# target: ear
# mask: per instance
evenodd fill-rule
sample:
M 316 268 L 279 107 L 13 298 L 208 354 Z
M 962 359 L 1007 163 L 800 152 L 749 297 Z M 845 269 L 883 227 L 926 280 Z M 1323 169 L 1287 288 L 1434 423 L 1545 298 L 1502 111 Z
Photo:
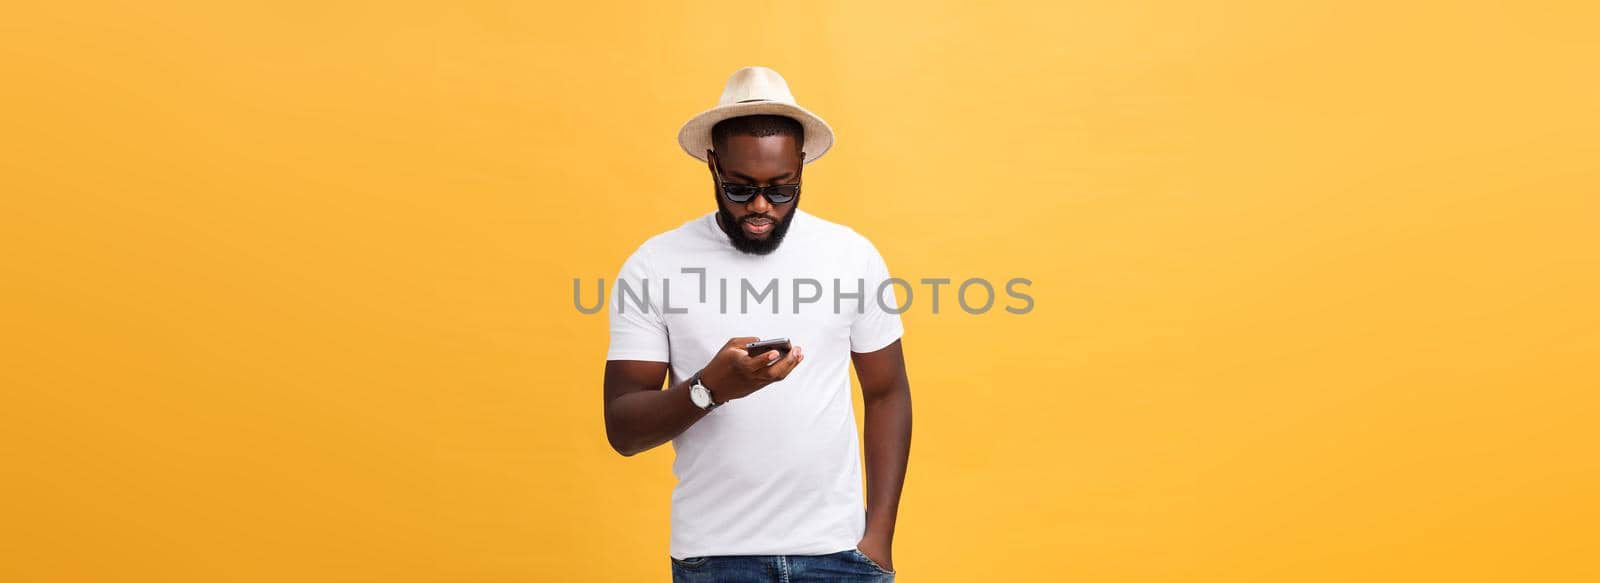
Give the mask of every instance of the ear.
M 708 170 L 712 175 L 715 180 L 715 174 L 714 159 L 715 155 L 712 149 L 706 149 L 706 161 Z

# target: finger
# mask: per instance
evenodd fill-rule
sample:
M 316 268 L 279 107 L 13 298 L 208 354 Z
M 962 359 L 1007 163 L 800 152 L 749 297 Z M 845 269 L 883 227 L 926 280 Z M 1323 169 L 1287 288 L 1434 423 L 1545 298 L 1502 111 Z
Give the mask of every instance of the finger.
M 771 381 L 777 381 L 785 379 L 795 368 L 799 363 L 799 359 L 788 358 L 768 368 L 765 374 Z
M 788 375 L 803 360 L 803 356 L 796 346 L 796 349 L 792 349 L 789 355 L 785 358 L 769 367 L 767 371 L 768 375 L 775 379 L 780 379 Z
M 747 357 L 746 365 L 751 372 L 758 371 L 774 365 L 781 355 L 777 350 L 771 350 L 754 356 Z
M 740 366 L 748 367 L 751 364 L 748 362 L 749 356 L 747 351 L 744 347 L 751 342 L 760 340 L 754 337 L 736 337 L 731 339 L 724 345 L 723 352 L 732 352 L 735 358 L 735 362 Z

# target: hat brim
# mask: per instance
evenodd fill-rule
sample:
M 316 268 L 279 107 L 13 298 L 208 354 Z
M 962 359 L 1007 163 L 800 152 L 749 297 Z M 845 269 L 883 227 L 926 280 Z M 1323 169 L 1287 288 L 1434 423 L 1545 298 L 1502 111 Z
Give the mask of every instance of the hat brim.
M 800 149 L 806 154 L 803 163 L 810 163 L 819 158 L 830 149 L 834 138 L 832 128 L 818 116 L 797 105 L 774 101 L 760 101 L 725 105 L 713 108 L 696 115 L 686 122 L 680 130 L 678 138 L 680 145 L 686 153 L 700 161 L 707 161 L 706 151 L 712 149 L 711 129 L 718 122 L 735 117 L 765 114 L 780 115 L 795 119 L 802 125 L 804 132 L 804 142 Z

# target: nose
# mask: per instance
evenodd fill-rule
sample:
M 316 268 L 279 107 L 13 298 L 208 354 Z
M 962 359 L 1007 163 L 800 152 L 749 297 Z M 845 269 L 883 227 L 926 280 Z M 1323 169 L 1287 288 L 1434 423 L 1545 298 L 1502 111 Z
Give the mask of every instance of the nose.
M 765 214 L 772 210 L 772 206 L 765 196 L 759 194 L 748 201 L 746 206 L 747 210 L 752 213 Z

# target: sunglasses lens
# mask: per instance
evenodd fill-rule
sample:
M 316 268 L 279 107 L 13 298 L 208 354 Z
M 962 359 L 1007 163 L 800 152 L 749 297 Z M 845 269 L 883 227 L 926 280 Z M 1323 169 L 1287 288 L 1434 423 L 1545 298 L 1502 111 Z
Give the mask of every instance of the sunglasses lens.
M 798 193 L 799 189 L 799 185 L 780 185 L 775 187 L 767 193 L 768 200 L 775 204 L 783 204 L 792 201 Z
M 737 203 L 742 203 L 747 202 L 754 196 L 756 189 L 752 187 L 739 185 L 724 184 L 723 189 L 725 196 L 730 200 Z

